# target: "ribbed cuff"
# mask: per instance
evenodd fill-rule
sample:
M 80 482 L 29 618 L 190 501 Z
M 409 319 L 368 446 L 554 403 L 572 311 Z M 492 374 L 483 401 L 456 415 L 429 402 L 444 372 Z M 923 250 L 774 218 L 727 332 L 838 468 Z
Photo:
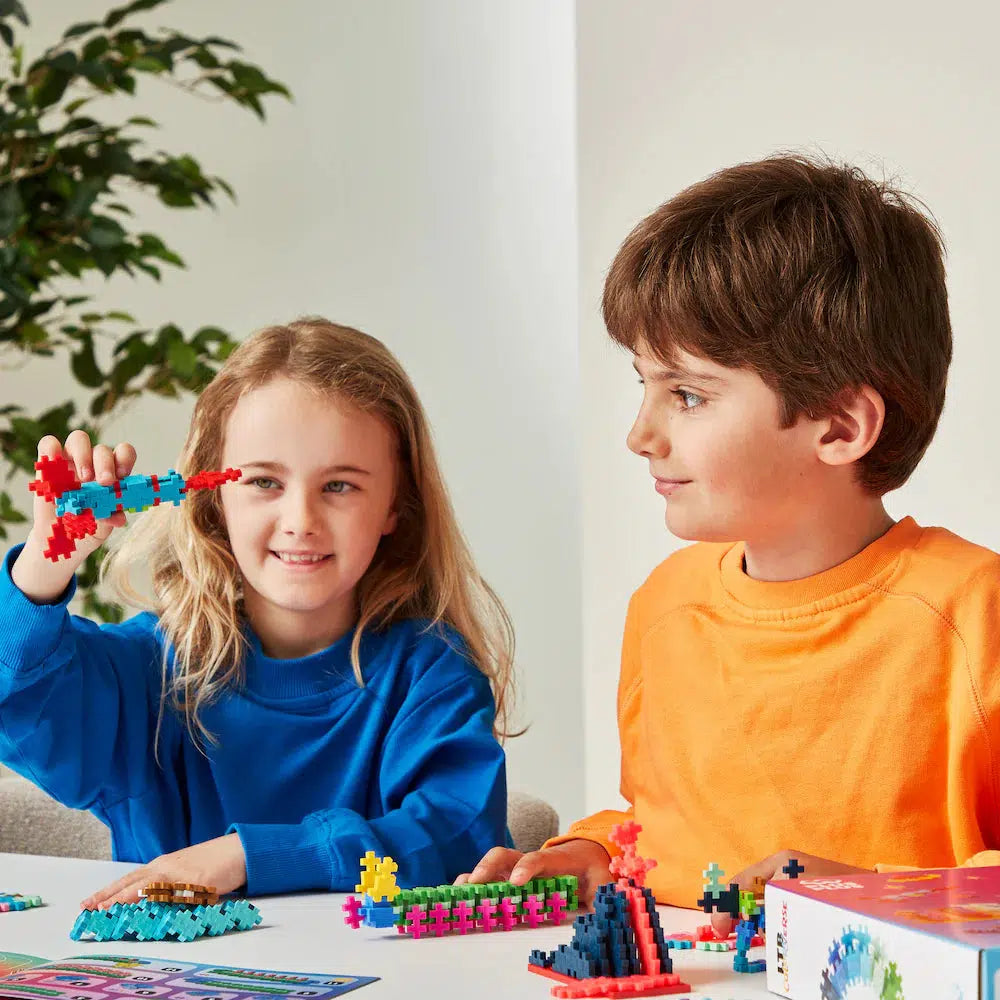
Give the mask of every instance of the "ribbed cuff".
M 54 650 L 68 618 L 66 608 L 76 591 L 75 575 L 56 603 L 37 604 L 16 587 L 12 578 L 12 568 L 24 545 L 17 545 L 7 553 L 0 570 L 0 666 L 11 672 L 22 672 L 41 665 Z
M 248 895 L 283 893 L 312 889 L 324 889 L 328 891 L 333 883 L 333 867 L 326 844 L 320 838 L 323 832 L 320 824 L 314 822 L 294 824 L 233 824 L 226 832 L 240 835 L 246 856 L 247 888 Z

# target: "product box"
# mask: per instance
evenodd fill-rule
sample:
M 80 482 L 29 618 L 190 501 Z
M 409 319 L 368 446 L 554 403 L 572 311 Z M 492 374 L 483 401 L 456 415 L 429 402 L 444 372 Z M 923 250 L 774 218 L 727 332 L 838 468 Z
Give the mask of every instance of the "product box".
M 1000 1000 L 1000 866 L 862 875 L 833 878 L 804 878 L 770 882 L 765 891 L 767 942 L 767 989 L 794 1000 L 992 1000 Z

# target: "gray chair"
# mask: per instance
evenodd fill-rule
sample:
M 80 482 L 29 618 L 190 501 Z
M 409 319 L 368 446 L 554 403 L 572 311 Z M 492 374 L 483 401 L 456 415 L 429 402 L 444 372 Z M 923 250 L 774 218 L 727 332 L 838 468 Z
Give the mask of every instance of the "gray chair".
M 545 801 L 522 792 L 510 791 L 508 798 L 508 827 L 517 850 L 524 852 L 536 850 L 548 839 L 557 835 L 559 831 L 559 818 L 555 809 Z
M 89 812 L 70 809 L 58 803 L 29 781 L 16 775 L 0 777 L 0 852 L 59 856 L 94 859 L 109 859 L 111 855 L 109 830 Z M 508 801 L 508 826 L 517 849 L 525 852 L 537 849 L 544 841 L 558 833 L 558 816 L 554 809 L 542 800 L 523 793 L 511 792 Z
M 49 855 L 103 860 L 111 858 L 110 835 L 108 828 L 89 812 L 73 809 L 63 806 L 29 781 L 19 776 L 11 774 L 0 778 L 0 851 L 10 853 Z

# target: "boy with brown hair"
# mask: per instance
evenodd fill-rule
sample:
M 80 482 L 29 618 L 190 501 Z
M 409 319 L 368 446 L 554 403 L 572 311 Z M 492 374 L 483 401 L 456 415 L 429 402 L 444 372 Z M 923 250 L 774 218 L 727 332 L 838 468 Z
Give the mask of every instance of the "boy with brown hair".
M 632 596 L 625 625 L 618 703 L 622 758 L 621 791 L 631 808 L 593 814 L 530 855 L 495 847 L 464 881 L 525 880 L 542 873 L 577 873 L 586 896 L 609 877 L 610 826 L 631 817 L 643 825 L 638 851 L 659 861 L 646 880 L 660 902 L 691 907 L 700 894 L 703 866 L 712 859 L 747 887 L 756 875 L 776 876 L 791 853 L 815 876 L 890 866 L 952 866 L 1000 843 L 1000 556 L 943 530 L 889 517 L 881 497 L 905 483 L 931 441 L 942 409 L 952 345 L 940 232 L 911 198 L 853 168 L 791 155 L 733 166 L 689 187 L 643 220 L 622 244 L 606 281 L 602 311 L 611 337 L 631 352 L 645 391 L 627 446 L 647 461 L 672 534 L 699 542 L 669 556 Z

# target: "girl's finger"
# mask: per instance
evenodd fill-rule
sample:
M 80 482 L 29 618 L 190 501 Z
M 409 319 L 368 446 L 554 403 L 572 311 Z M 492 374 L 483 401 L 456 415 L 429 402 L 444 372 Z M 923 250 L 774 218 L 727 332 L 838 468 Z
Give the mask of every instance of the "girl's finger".
M 82 902 L 85 907 L 96 905 L 100 900 L 108 898 L 130 884 L 141 881 L 148 880 L 149 874 L 147 868 L 141 868 L 132 871 L 88 897 Z
M 110 447 L 100 443 L 92 450 L 92 457 L 95 479 L 104 485 L 108 485 L 116 479 L 116 459 L 114 453 Z
M 45 457 L 54 458 L 62 455 L 63 449 L 59 439 L 53 435 L 46 435 L 39 441 L 38 445 L 37 454 L 39 459 Z
M 64 446 L 64 450 L 74 463 L 76 470 L 77 477 L 82 483 L 91 480 L 93 476 L 92 446 L 88 435 L 81 430 L 74 430 L 68 437 Z
M 116 903 L 134 903 L 140 901 L 139 891 L 146 882 L 140 881 L 128 886 L 100 905 L 100 909 L 107 909 Z
M 122 442 L 115 447 L 114 452 L 117 478 L 122 478 L 131 474 L 137 457 L 135 448 L 129 442 Z

